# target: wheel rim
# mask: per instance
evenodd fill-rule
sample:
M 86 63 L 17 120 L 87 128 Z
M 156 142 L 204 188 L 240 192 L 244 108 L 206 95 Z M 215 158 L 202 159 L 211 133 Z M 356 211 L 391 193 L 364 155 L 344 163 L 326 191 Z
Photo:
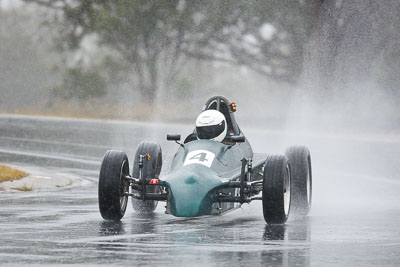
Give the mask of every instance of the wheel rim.
M 286 169 L 284 179 L 284 210 L 286 217 L 289 213 L 290 205 L 290 199 L 291 195 L 290 188 L 290 171 L 289 166 L 286 166 Z
M 127 204 L 128 200 L 128 196 L 124 195 L 124 194 L 128 189 L 129 191 L 129 186 L 125 180 L 124 178 L 123 180 L 124 175 L 129 173 L 129 170 L 125 169 L 128 167 L 127 162 L 128 161 L 124 161 L 121 166 L 120 175 L 120 203 L 121 211 L 125 211 Z

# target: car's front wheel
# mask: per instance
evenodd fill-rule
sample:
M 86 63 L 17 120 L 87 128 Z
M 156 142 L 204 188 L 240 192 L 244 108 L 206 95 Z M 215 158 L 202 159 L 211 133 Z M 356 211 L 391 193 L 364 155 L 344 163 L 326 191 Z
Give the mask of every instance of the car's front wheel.
M 263 213 L 265 221 L 269 224 L 282 224 L 286 222 L 289 216 L 291 200 L 291 176 L 290 167 L 286 156 L 272 155 L 273 156 L 268 156 L 264 167 L 263 180 L 262 200 L 263 206 Z
M 124 215 L 127 207 L 128 197 L 124 193 L 129 191 L 129 182 L 124 179 L 125 176 L 129 175 L 129 164 L 127 156 L 123 151 L 109 150 L 104 155 L 100 170 L 98 190 L 99 209 L 102 217 L 107 220 L 120 220 Z

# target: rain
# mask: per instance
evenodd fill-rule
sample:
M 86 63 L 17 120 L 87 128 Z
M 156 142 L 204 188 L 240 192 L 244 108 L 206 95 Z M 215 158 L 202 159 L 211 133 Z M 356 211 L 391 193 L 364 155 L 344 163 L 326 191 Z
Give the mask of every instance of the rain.
M 400 2 L 396 0 L 323 0 L 213 1 L 178 0 L 168 1 L 0 0 L 0 164 L 26 172 L 28 177 L 0 182 L 0 265 L 116 265 L 120 264 L 182 266 L 252 265 L 259 266 L 398 266 L 400 262 L 400 179 L 400 13 Z M 196 127 L 195 122 L 208 98 L 220 95 L 237 104 L 236 120 L 256 155 L 283 155 L 289 146 L 307 146 L 311 153 L 312 179 L 312 206 L 308 216 L 299 216 L 293 212 L 284 224 L 267 224 L 263 217 L 263 202 L 256 200 L 226 214 L 185 218 L 166 214 L 165 202 L 160 201 L 154 212 L 146 214 L 136 213 L 130 197 L 124 218 L 119 221 L 104 220 L 99 211 L 99 174 L 104 153 L 110 149 L 123 151 L 128 155 L 130 172 L 134 166 L 136 149 L 142 140 L 160 143 L 163 158 L 160 177 L 168 177 L 174 156 L 180 146 L 166 140 L 166 134 L 180 134 L 183 141 Z

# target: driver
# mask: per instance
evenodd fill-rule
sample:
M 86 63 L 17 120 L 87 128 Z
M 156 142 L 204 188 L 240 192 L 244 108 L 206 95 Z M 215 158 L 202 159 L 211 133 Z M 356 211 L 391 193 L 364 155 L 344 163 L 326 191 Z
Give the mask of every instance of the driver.
M 227 132 L 227 125 L 225 117 L 222 113 L 216 110 L 206 110 L 199 115 L 196 120 L 196 134 L 199 139 L 206 139 L 213 140 L 218 142 L 222 142 L 226 136 Z

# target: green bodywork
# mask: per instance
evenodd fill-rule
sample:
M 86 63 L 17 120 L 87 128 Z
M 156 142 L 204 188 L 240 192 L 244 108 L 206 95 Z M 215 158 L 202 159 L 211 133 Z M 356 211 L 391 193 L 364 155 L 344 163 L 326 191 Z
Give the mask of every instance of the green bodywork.
M 236 190 L 226 187 L 230 180 L 237 179 L 240 172 L 241 162 L 242 157 L 252 157 L 252 151 L 248 144 L 244 143 L 231 146 L 208 140 L 197 140 L 186 144 L 177 151 L 173 160 L 171 170 L 169 174 L 160 177 L 160 185 L 168 188 L 167 212 L 179 217 L 192 217 L 204 215 L 218 214 L 234 208 L 235 206 L 233 203 L 216 204 L 217 193 L 221 192 L 234 195 Z M 192 157 L 190 153 L 197 153 L 197 151 L 201 152 L 205 151 L 216 156 L 210 162 L 210 166 L 194 163 L 185 164 L 189 157 L 201 160 L 200 155 Z
M 169 197 L 168 202 L 169 212 L 175 216 L 182 217 L 191 217 L 212 214 L 212 206 L 215 201 L 216 192 L 217 188 L 223 186 L 224 183 L 221 180 L 215 173 L 205 166 L 198 164 L 192 164 L 181 168 L 172 175 L 164 177 L 165 181 L 160 184 L 170 189 L 169 190 Z M 225 184 L 229 182 L 226 180 Z

